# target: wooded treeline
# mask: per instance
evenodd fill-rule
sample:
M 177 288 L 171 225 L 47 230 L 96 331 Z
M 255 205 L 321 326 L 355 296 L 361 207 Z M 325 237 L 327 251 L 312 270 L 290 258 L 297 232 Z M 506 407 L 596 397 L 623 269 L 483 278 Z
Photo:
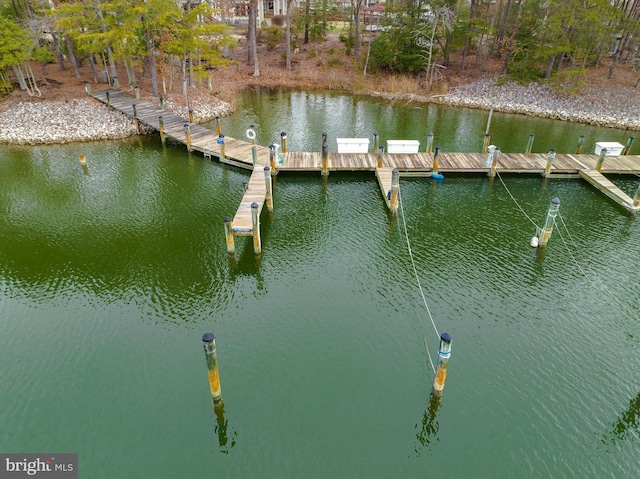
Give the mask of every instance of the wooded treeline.
M 640 0 L 416 0 L 387 2 L 375 8 L 366 5 L 366 0 L 296 2 L 288 0 L 286 16 L 286 68 L 291 70 L 291 48 L 304 33 L 304 42 L 321 41 L 326 36 L 328 19 L 342 21 L 346 27 L 340 37 L 363 73 L 388 72 L 422 75 L 429 90 L 444 69 L 457 62 L 462 69 L 484 69 L 486 61 L 499 61 L 505 76 L 522 81 L 554 80 L 566 87 L 578 86 L 586 68 L 608 61 L 608 76 L 613 76 L 619 63 L 630 62 L 636 72 L 639 60 Z M 159 77 L 167 89 L 179 78 L 185 91 L 205 69 L 225 64 L 223 49 L 235 45 L 231 31 L 209 3 L 179 3 L 168 0 L 132 0 L 55 2 L 51 0 L 12 0 L 0 7 L 0 84 L 9 85 L 5 71 L 12 68 L 22 88 L 38 94 L 35 76 L 26 62 L 32 59 L 44 65 L 56 60 L 61 68 L 71 68 L 78 77 L 78 61 L 87 61 L 91 65 L 95 82 L 106 72 L 111 82 L 116 75 L 116 61 L 125 66 L 128 84 L 136 84 L 136 74 L 150 77 L 154 97 L 159 95 Z M 254 75 L 260 75 L 256 44 L 259 33 L 256 16 L 258 0 L 241 1 L 248 16 L 248 63 L 254 66 Z M 217 0 L 218 7 L 226 0 Z

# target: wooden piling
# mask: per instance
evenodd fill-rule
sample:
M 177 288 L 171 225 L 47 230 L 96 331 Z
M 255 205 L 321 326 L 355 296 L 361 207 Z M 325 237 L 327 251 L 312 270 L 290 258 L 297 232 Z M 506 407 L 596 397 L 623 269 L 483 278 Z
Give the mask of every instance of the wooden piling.
M 581 152 L 582 146 L 584 142 L 585 138 L 585 135 L 580 135 L 578 142 L 577 148 L 575 154 L 580 154 Z
M 110 92 L 108 91 L 106 91 L 105 95 L 106 95 L 107 105 L 109 108 L 110 104 Z
M 555 219 L 558 213 L 560 202 L 559 198 L 552 198 L 545 223 L 545 224 L 540 234 L 539 243 L 539 247 L 545 247 L 548 241 L 551 236 L 555 222 Z
M 261 245 L 260 230 L 259 211 L 259 207 L 258 203 L 254 202 L 251 205 L 252 227 L 253 244 L 254 248 L 254 253 L 257 255 L 261 254 Z
M 245 193 L 248 189 L 249 185 L 249 180 L 246 180 L 246 179 L 242 181 L 243 186 L 243 190 Z
M 162 144 L 164 145 L 166 142 L 163 116 L 159 116 L 158 118 L 159 124 L 159 131 Z
M 269 165 L 264 167 L 265 183 L 266 188 L 265 201 L 266 207 L 269 212 L 273 212 L 274 209 L 273 204 L 273 196 L 272 179 Z
M 132 106 L 133 115 L 135 123 L 136 128 L 139 135 L 141 132 L 140 123 L 138 118 L 137 117 L 137 108 L 135 103 L 133 103 Z
M 327 176 L 329 175 L 328 162 L 328 146 L 326 143 L 322 145 L 322 151 L 321 155 L 322 161 L 322 170 L 321 175 L 323 176 Z
M 270 146 L 269 144 L 269 161 L 272 175 L 275 175 L 277 170 L 276 169 L 276 158 L 275 145 L 271 144 Z
M 139 86 L 135 86 L 134 88 L 135 92 L 135 98 L 139 100 L 140 98 L 140 91 Z
M 208 376 L 211 395 L 215 406 L 222 402 L 220 382 L 218 364 L 214 333 L 205 333 L 202 338 L 206 359 L 208 372 Z
M 160 109 L 164 111 L 165 108 L 164 103 L 164 99 L 161 95 L 159 98 L 159 101 Z
M 482 153 L 485 154 L 489 153 L 488 152 L 488 148 L 490 143 L 491 137 L 491 135 L 487 132 L 485 135 L 484 140 Z
M 426 148 L 426 152 L 427 154 L 431 154 L 432 152 L 433 143 L 434 139 L 434 135 L 431 131 L 428 135 L 427 139 Z
M 187 122 L 183 126 L 184 128 L 187 151 L 190 152 L 192 151 L 191 143 L 190 126 Z
M 378 132 L 374 132 L 374 137 L 373 152 L 376 153 L 377 153 L 379 146 L 379 134 Z
M 451 347 L 452 337 L 449 333 L 445 332 L 440 335 L 440 342 L 438 356 L 437 368 L 434 377 L 431 395 L 439 399 L 441 397 L 444 389 L 448 366 L 448 362 L 451 354 Z
M 282 131 L 280 135 L 281 137 L 281 150 L 283 154 L 286 153 L 287 153 L 287 136 L 286 132 Z
M 630 148 L 635 138 L 634 136 L 630 136 L 628 140 L 626 145 L 621 154 L 624 155 L 628 155 L 629 153 Z
M 235 253 L 235 246 L 233 230 L 232 225 L 232 219 L 229 217 L 225 217 L 224 222 L 225 234 L 227 250 L 229 254 Z
M 637 208 L 639 205 L 640 207 L 640 184 L 634 196 L 633 201 L 633 206 Z
M 534 141 L 535 135 L 536 134 L 532 133 L 529 136 L 529 138 L 526 149 L 526 154 L 531 154 L 532 146 Z
M 496 146 L 492 156 L 492 161 L 489 174 L 488 176 L 493 179 L 496 175 L 497 169 L 497 160 L 500 153 L 500 149 Z
M 390 196 L 389 201 L 390 199 L 390 209 L 393 214 L 397 213 L 398 206 L 399 200 L 398 202 L 399 184 L 399 171 L 396 167 L 392 171 L 392 175 Z
M 220 145 L 220 159 L 221 161 L 225 159 L 226 158 L 225 151 L 225 143 L 224 136 L 223 134 L 219 134 L 217 141 L 218 145 Z
M 188 111 L 189 121 L 190 123 L 194 123 L 194 114 L 192 109 L 189 109 Z
M 438 166 L 439 162 L 438 158 L 440 150 L 440 146 L 436 146 L 434 152 L 433 164 L 432 169 L 432 174 L 438 174 Z
M 600 154 L 598 161 L 596 165 L 596 171 L 600 172 L 608 150 L 606 148 L 602 148 Z
M 383 166 L 383 158 L 384 148 L 383 146 L 379 146 L 377 150 L 377 166 L 378 168 L 382 168 Z
M 118 76 L 113 76 L 112 80 L 112 84 L 115 89 L 119 89 L 120 88 L 119 81 L 117 77 Z
M 543 175 L 545 177 L 549 177 L 553 160 L 555 159 L 556 154 L 556 150 L 552 147 L 548 153 L 547 160 L 547 161 Z
M 215 117 L 216 128 L 216 132 L 219 137 L 222 134 L 220 121 L 220 117 L 218 116 Z

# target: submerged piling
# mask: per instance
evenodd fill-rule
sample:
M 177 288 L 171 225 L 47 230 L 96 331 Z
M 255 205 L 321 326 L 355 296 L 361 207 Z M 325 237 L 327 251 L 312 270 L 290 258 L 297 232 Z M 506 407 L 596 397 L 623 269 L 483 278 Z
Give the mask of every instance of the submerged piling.
M 432 389 L 432 395 L 436 397 L 441 397 L 444 389 L 449 359 L 451 354 L 451 347 L 452 337 L 449 333 L 445 332 L 440 335 L 440 343 L 439 347 L 437 368 L 434 377 Z
M 224 221 L 225 235 L 227 250 L 229 254 L 235 253 L 235 245 L 232 224 L 232 219 L 229 217 L 225 217 Z
M 215 337 L 213 333 L 209 332 L 204 334 L 202 338 L 206 359 L 208 372 L 208 376 L 211 394 L 214 405 L 221 404 L 222 400 L 218 364 L 215 341 Z
M 640 185 L 639 185 L 634 196 L 633 201 L 633 206 L 636 207 L 640 206 Z
M 543 228 L 540 234 L 539 243 L 539 247 L 545 247 L 548 241 L 551 236 L 555 222 L 555 219 L 558 213 L 560 202 L 559 198 L 555 197 L 551 201 L 544 227 Z

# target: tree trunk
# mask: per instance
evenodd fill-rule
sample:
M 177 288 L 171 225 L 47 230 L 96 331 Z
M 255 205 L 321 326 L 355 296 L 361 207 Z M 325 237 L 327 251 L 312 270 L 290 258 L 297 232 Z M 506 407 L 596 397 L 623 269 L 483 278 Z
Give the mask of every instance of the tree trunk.
M 17 79 L 21 90 L 27 90 L 27 85 L 23 74 L 19 66 L 17 65 L 12 65 L 12 68 Z
M 250 57 L 253 61 L 254 70 L 253 77 L 259 77 L 260 75 L 259 63 L 257 53 L 257 22 L 258 4 L 258 0 L 251 0 L 250 5 L 250 18 L 249 31 L 253 32 L 251 36 L 251 41 L 249 47 L 250 52 Z
M 77 61 L 74 53 L 72 43 L 69 35 L 65 35 L 64 37 L 67 49 L 67 55 L 73 70 L 74 77 L 78 79 L 82 77 L 81 76 L 78 67 Z
M 286 15 L 286 71 L 291 71 L 291 11 L 290 13 L 292 1 L 288 0 L 286 2 L 286 10 L 287 8 Z
M 309 42 L 309 27 L 310 5 L 310 0 L 306 0 L 305 5 L 305 27 L 304 40 L 304 44 L 308 44 Z
M 248 64 L 249 66 L 253 66 L 256 59 L 254 56 L 254 50 L 253 46 L 256 41 L 256 29 L 257 5 L 254 5 L 255 1 L 251 0 L 250 2 L 248 16 L 247 42 Z
M 551 56 L 548 61 L 547 68 L 545 74 L 544 79 L 546 79 L 550 78 L 551 75 L 553 70 L 553 66 L 555 62 L 555 56 Z
M 94 83 L 98 83 L 98 74 L 97 70 L 93 56 L 89 53 L 88 57 L 92 72 Z
M 362 4 L 362 0 L 356 0 L 353 2 L 354 8 L 354 17 L 355 22 L 354 29 L 354 58 L 357 62 L 360 58 L 361 35 L 360 34 L 361 27 L 360 22 L 360 13 Z
M 153 48 L 153 42 L 150 35 L 149 31 L 145 27 L 144 32 L 145 43 L 148 53 L 149 68 L 150 72 L 152 88 L 152 94 L 155 98 L 159 96 L 158 92 L 157 75 L 156 63 Z
M 63 71 L 65 70 L 64 59 L 64 57 L 61 50 L 59 40 L 57 35 L 55 32 L 51 32 L 52 38 L 53 43 L 56 54 L 56 55 L 60 70 Z

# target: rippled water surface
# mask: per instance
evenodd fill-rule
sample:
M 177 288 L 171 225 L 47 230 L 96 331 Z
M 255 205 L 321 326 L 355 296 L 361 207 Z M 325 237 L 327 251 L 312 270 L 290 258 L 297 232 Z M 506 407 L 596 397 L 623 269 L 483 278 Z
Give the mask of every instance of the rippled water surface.
M 373 174 L 281 175 L 275 180 L 275 213 L 262 213 L 263 256 L 255 259 L 250 239 L 236 238 L 237 257 L 230 261 L 225 250 L 223 218 L 236 212 L 247 172 L 207 161 L 174 145 L 163 149 L 155 137 L 124 142 L 0 149 L 0 452 L 78 452 L 81 477 L 382 477 L 636 477 L 640 475 L 640 309 L 638 298 L 640 223 L 580 180 L 544 180 L 538 177 L 504 176 L 509 191 L 535 223 L 543 223 L 551 198 L 561 198 L 561 220 L 544 252 L 528 246 L 534 229 L 498 178 L 451 176 L 440 184 L 417 178 L 401 180 L 402 214 L 397 219 L 388 215 Z M 417 273 L 438 330 L 453 334 L 453 351 L 442 402 L 430 402 L 431 370 L 424 344 L 434 356 L 439 341 L 422 302 L 405 237 L 409 238 Z M 216 334 L 225 413 L 213 413 L 200 336 L 209 330 Z M 461 111 L 481 134 L 487 113 Z M 636 192 L 638 177 L 613 178 L 629 194 Z M 239 130 L 254 119 L 240 116 L 227 120 Z M 526 143 L 531 123 L 512 133 Z M 80 152 L 88 156 L 87 176 L 77 160 Z M 303 138 L 305 130 L 290 129 L 290 138 Z M 624 141 L 624 133 L 617 132 L 605 141 Z M 553 132 L 553 121 L 538 126 Z

